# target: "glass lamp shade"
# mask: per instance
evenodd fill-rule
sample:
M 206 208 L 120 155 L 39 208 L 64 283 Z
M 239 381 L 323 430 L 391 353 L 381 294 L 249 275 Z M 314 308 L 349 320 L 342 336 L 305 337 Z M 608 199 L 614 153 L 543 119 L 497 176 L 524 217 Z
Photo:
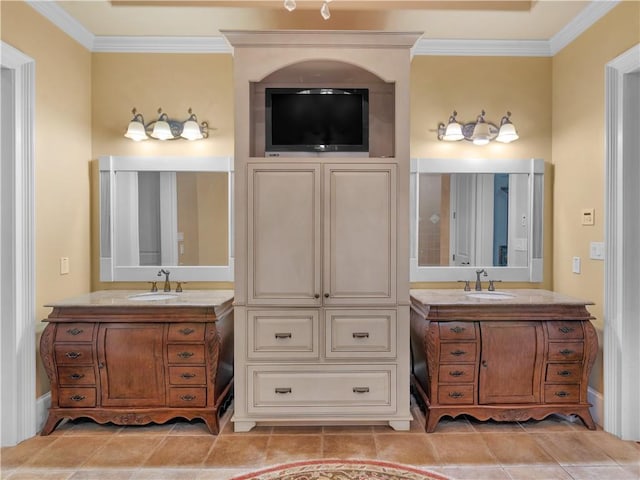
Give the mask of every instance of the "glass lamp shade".
M 498 135 L 495 140 L 499 142 L 505 143 L 509 143 L 518 139 L 519 137 L 516 130 L 514 125 L 510 122 L 502 124 L 499 131 Z
M 296 1 L 294 0 L 285 0 L 284 3 L 284 8 L 290 12 L 296 9 Z
M 464 138 L 461 125 L 455 121 L 451 121 L 447 126 L 444 134 L 442 139 L 446 141 L 458 141 Z
M 124 136 L 135 141 L 140 141 L 148 139 L 144 124 L 141 122 L 136 120 L 132 120 L 129 124 L 126 132 Z
M 193 120 L 187 120 L 183 125 L 183 130 L 180 136 L 188 140 L 198 140 L 203 138 L 202 132 L 197 122 Z
M 489 124 L 483 121 L 479 121 L 474 128 L 472 136 L 472 140 L 475 145 L 485 145 L 489 143 L 491 137 Z
M 323 5 L 321 7 L 320 11 L 321 15 L 324 20 L 328 20 L 331 16 L 330 10 L 329 8 L 328 1 L 324 1 Z
M 163 120 L 158 120 L 154 125 L 151 136 L 157 139 L 162 140 L 172 139 L 173 135 L 168 122 Z

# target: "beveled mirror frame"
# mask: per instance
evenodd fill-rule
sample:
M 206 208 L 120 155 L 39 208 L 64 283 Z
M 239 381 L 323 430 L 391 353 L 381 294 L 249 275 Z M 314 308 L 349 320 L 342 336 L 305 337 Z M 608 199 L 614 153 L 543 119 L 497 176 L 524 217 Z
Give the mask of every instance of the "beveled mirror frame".
M 410 282 L 443 282 L 469 280 L 475 280 L 475 270 L 484 268 L 488 273 L 488 279 L 517 282 L 541 282 L 543 278 L 543 241 L 544 209 L 544 159 L 448 159 L 414 158 L 411 161 L 411 172 L 410 187 L 411 191 L 410 274 Z M 451 173 L 518 173 L 529 174 L 528 184 L 530 228 L 528 232 L 528 266 L 519 267 L 481 265 L 475 266 L 418 266 L 418 225 L 419 211 L 417 203 L 418 193 L 418 177 L 420 173 L 446 174 Z
M 144 157 L 100 156 L 99 161 L 100 209 L 100 280 L 104 282 L 123 281 L 156 281 L 159 268 L 168 268 L 171 273 L 171 279 L 178 281 L 233 281 L 234 272 L 233 237 L 233 157 Z M 111 248 L 115 248 L 114 233 L 111 227 L 115 212 L 114 189 L 116 171 L 188 172 L 224 172 L 228 173 L 228 261 L 227 265 L 211 266 L 183 266 L 173 265 L 151 266 L 117 266 L 113 260 L 114 252 L 109 256 L 103 256 L 102 239 L 108 234 Z M 103 176 L 106 172 L 108 176 L 108 189 L 103 189 Z M 109 218 L 103 214 L 108 199 Z

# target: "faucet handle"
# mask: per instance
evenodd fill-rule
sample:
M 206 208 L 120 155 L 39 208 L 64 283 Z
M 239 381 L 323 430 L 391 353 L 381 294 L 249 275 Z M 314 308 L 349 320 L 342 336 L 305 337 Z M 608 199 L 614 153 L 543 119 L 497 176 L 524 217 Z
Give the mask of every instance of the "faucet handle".
M 465 291 L 470 291 L 470 281 L 468 280 L 459 280 L 458 283 L 465 283 L 464 290 Z
M 156 281 L 152 281 L 150 282 L 146 282 L 151 284 L 151 292 L 157 292 L 158 288 L 157 287 L 157 283 Z
M 488 290 L 491 291 L 495 291 L 495 287 L 494 282 L 502 282 L 502 280 L 489 280 L 489 285 Z
M 179 293 L 183 291 L 182 285 L 187 283 L 189 282 L 186 282 L 178 281 L 175 289 L 176 290 L 174 291 Z

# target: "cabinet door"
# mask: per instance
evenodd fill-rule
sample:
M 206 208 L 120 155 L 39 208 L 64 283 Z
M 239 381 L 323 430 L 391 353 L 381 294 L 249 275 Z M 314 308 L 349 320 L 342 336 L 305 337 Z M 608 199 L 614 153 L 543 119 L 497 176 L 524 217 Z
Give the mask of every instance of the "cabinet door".
M 125 406 L 130 407 L 140 407 L 163 406 L 165 402 L 165 379 L 163 349 L 163 341 L 165 325 L 161 324 L 101 324 L 98 333 L 98 356 L 100 377 L 101 405 L 105 407 Z
M 528 403 L 541 403 L 541 386 L 542 364 L 544 347 L 543 330 L 540 322 L 480 322 L 481 340 L 481 359 L 479 379 L 479 404 Z
M 310 306 L 320 305 L 320 166 L 316 164 L 308 165 L 278 164 L 260 165 L 248 165 L 248 303 L 266 305 L 270 304 Z
M 323 287 L 324 303 L 328 305 L 362 304 L 369 305 L 395 303 L 396 297 L 396 167 L 391 164 L 327 164 L 324 173 L 324 238 Z

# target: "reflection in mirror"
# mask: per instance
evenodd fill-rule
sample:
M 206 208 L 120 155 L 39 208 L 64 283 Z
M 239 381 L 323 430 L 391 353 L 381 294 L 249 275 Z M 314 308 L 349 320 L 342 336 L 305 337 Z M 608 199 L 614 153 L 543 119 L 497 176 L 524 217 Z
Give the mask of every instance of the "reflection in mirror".
M 539 159 L 523 160 L 479 159 L 412 159 L 411 171 L 412 220 L 411 271 L 411 281 L 454 281 L 475 279 L 475 269 L 483 268 L 489 271 L 492 279 L 510 281 L 542 281 L 542 242 L 544 182 L 544 161 Z
M 231 220 L 230 197 L 230 162 L 217 159 L 177 159 L 177 165 L 165 158 L 159 166 L 156 159 L 144 159 L 145 163 L 122 157 L 104 157 L 101 161 L 100 185 L 101 191 L 101 281 L 141 280 L 152 281 L 158 267 L 170 268 L 172 279 L 185 281 L 190 280 L 211 281 L 232 279 L 232 261 L 230 253 L 230 232 Z

